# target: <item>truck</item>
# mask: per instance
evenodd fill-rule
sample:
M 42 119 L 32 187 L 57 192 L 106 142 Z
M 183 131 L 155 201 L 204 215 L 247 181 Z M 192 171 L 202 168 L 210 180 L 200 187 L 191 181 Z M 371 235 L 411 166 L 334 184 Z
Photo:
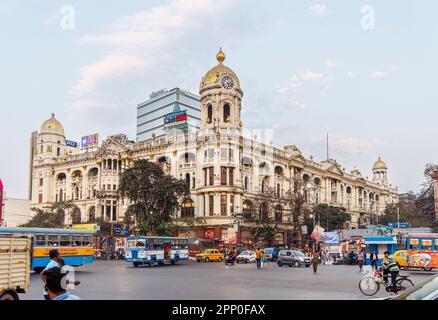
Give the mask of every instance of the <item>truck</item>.
M 29 287 L 31 265 L 32 243 L 31 235 L 0 234 L 0 300 L 19 300 L 19 293 L 26 293 Z

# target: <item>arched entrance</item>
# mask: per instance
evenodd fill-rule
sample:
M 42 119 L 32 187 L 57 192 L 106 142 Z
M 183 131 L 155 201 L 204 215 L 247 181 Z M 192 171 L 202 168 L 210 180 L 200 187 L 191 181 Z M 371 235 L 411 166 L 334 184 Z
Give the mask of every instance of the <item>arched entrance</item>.
M 72 224 L 80 224 L 81 222 L 81 210 L 79 208 L 75 208 L 72 213 Z

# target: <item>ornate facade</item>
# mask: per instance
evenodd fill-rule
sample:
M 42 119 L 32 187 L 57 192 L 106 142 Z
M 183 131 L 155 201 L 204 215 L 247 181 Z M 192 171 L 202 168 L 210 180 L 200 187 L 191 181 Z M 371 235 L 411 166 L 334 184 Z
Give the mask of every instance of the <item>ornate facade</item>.
M 247 212 L 255 212 L 273 216 L 280 232 L 276 236 L 277 243 L 289 243 L 292 219 L 281 207 L 272 210 L 256 199 L 269 190 L 274 190 L 279 197 L 293 187 L 290 182 L 293 177 L 298 177 L 305 182 L 306 201 L 311 205 L 323 203 L 346 208 L 352 218 L 352 227 L 360 226 L 383 214 L 386 204 L 398 202 L 397 190 L 388 184 L 388 168 L 380 158 L 373 166 L 373 180 L 366 180 L 357 169 L 347 173 L 334 159 L 319 163 L 304 157 L 296 146 L 287 146 L 282 149 L 251 139 L 243 137 L 241 113 L 243 93 L 238 76 L 229 68 L 224 65 L 225 56 L 221 50 L 217 56 L 218 64 L 206 73 L 200 84 L 201 106 L 201 130 L 193 135 L 174 134 L 161 138 L 153 138 L 140 143 L 130 142 L 124 134 L 108 137 L 97 150 L 81 153 L 66 146 L 63 126 L 53 116 L 43 124 L 38 135 L 32 167 L 32 207 L 47 207 L 58 201 L 72 200 L 78 208 L 65 214 L 66 223 L 83 223 L 97 217 L 114 222 L 121 221 L 128 205 L 125 199 L 119 199 L 116 192 L 120 174 L 137 159 L 148 159 L 160 163 L 166 173 L 189 182 L 192 196 L 181 200 L 181 216 L 186 217 L 190 216 L 203 217 L 205 222 L 197 231 L 200 238 L 216 238 L 232 242 L 241 240 L 244 236 L 241 216 Z

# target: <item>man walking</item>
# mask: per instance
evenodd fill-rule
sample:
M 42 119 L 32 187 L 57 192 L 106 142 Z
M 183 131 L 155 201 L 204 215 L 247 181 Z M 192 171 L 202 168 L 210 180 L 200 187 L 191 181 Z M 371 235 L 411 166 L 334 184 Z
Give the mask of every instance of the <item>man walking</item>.
M 361 274 L 363 270 L 363 266 L 365 261 L 365 254 L 363 250 L 362 249 L 358 255 L 357 259 L 358 261 L 359 271 Z
M 318 273 L 317 272 L 318 265 L 319 263 L 319 253 L 316 251 L 314 251 L 313 256 L 311 261 L 312 263 L 314 274 Z

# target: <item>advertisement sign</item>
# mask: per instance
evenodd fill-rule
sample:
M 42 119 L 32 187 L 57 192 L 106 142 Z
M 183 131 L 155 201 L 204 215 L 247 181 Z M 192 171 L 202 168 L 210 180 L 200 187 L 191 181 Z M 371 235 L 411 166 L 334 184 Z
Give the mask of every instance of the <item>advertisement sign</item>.
M 96 223 L 97 224 L 73 224 L 68 226 L 67 229 L 75 229 L 92 231 L 94 235 L 95 234 L 100 234 L 100 229 L 101 225 Z
M 74 141 L 68 140 L 66 140 L 66 145 L 70 147 L 76 148 L 78 147 L 78 143 Z
M 92 148 L 98 146 L 98 134 L 93 134 L 91 135 L 85 136 L 81 138 L 81 148 Z
M 438 252 L 428 251 L 408 251 L 408 256 L 407 260 L 408 264 L 409 267 L 428 268 L 437 268 L 438 266 Z
M 326 244 L 338 244 L 340 243 L 339 238 L 339 234 L 336 232 L 326 232 L 322 234 L 323 243 Z
M 187 111 L 182 111 L 178 112 L 175 112 L 164 116 L 164 124 L 170 124 L 185 121 L 187 120 Z

